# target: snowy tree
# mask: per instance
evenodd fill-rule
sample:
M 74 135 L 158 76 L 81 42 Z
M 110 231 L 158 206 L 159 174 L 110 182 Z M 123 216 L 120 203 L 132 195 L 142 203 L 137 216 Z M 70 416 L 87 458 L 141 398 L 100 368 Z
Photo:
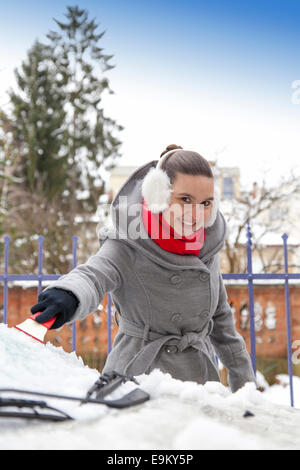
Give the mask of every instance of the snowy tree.
M 2 110 L 0 113 L 0 237 L 5 234 L 6 227 L 10 212 L 9 193 L 12 187 L 18 187 L 22 183 L 22 179 L 15 177 L 15 170 L 20 159 L 20 143 L 14 139 L 13 130 L 13 124 Z M 0 248 L 3 249 L 3 239 L 0 239 Z
M 99 43 L 106 31 L 97 32 L 98 26 L 94 19 L 89 20 L 87 11 L 76 7 L 67 7 L 66 23 L 54 19 L 58 27 L 58 31 L 52 31 L 48 34 L 50 55 L 53 59 L 53 64 L 61 81 L 61 85 L 66 101 L 66 122 L 68 136 L 66 150 L 70 167 L 70 173 L 67 182 L 68 189 L 79 197 L 82 215 L 94 212 L 98 206 L 99 196 L 103 193 L 104 183 L 99 172 L 99 168 L 110 170 L 120 156 L 118 150 L 121 143 L 115 134 L 124 129 L 112 119 L 106 116 L 101 102 L 103 93 L 114 94 L 104 73 L 115 67 L 109 63 L 113 56 L 105 54 Z M 70 203 L 75 212 L 76 198 L 71 198 Z
M 228 224 L 228 235 L 226 239 L 224 254 L 226 258 L 228 272 L 245 272 L 247 268 L 246 253 L 245 249 L 247 224 L 249 221 L 252 234 L 252 250 L 256 267 L 256 272 L 278 272 L 283 270 L 283 252 L 281 236 L 285 231 L 291 233 L 295 227 L 296 222 L 291 209 L 298 207 L 297 200 L 300 195 L 300 184 L 299 179 L 292 171 L 289 175 L 282 178 L 279 184 L 273 185 L 268 181 L 267 175 L 264 175 L 261 186 L 254 182 L 252 191 L 242 190 L 240 196 L 232 199 L 222 199 L 221 208 Z M 297 247 L 289 246 L 291 256 Z M 289 267 L 299 267 L 298 263 L 291 262 Z
M 36 235 L 45 235 L 45 269 L 54 273 L 66 272 L 71 268 L 72 235 L 81 235 L 84 242 L 91 219 L 97 209 L 105 184 L 100 170 L 112 168 L 119 156 L 118 150 L 121 143 L 115 135 L 124 128 L 105 115 L 101 101 L 103 92 L 113 93 L 104 74 L 115 66 L 108 64 L 112 57 L 105 54 L 99 44 L 104 32 L 98 33 L 95 20 L 88 20 L 88 12 L 77 7 L 67 7 L 67 23 L 55 20 L 60 31 L 52 31 L 47 35 L 48 43 L 36 41 L 28 53 L 20 68 L 15 70 L 17 88 L 9 91 L 9 111 L 1 114 L 0 126 L 1 130 L 0 152 L 6 155 L 11 176 L 17 178 L 6 183 L 2 189 L 2 198 L 9 213 L 3 228 L 12 238 L 10 258 L 16 272 L 31 272 L 37 267 L 36 244 Z M 14 242 L 19 247 L 14 249 Z
M 9 94 L 11 111 L 10 116 L 11 130 L 15 140 L 23 145 L 19 146 L 21 157 L 18 167 L 19 175 L 23 180 L 24 187 L 31 192 L 38 192 L 46 195 L 49 199 L 58 194 L 62 195 L 68 170 L 67 165 L 67 155 L 61 152 L 67 138 L 64 123 L 66 115 L 64 108 L 65 97 L 60 88 L 60 84 L 56 77 L 56 72 L 49 67 L 48 58 L 48 53 L 40 42 L 36 41 L 19 69 L 15 70 L 17 90 L 10 90 Z

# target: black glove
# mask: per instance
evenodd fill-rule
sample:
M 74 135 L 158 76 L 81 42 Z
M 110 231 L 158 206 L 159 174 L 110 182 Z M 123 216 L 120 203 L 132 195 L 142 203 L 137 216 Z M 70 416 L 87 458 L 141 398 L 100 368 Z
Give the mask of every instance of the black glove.
M 57 329 L 70 320 L 73 316 L 79 304 L 79 300 L 77 298 L 72 292 L 58 288 L 52 288 L 42 292 L 38 297 L 38 303 L 31 308 L 31 312 L 34 314 L 38 312 L 43 312 L 34 319 L 39 323 L 43 323 L 56 316 L 58 317 L 50 329 Z

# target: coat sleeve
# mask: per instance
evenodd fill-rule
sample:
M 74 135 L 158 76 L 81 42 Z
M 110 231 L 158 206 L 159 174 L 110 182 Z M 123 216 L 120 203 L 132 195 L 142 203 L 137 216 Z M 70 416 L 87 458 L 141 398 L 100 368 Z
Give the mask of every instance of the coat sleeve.
M 129 261 L 123 251 L 118 258 L 118 250 L 116 246 L 111 247 L 108 240 L 98 251 L 95 255 L 91 256 L 85 263 L 79 265 L 67 274 L 62 276 L 46 289 L 50 289 L 55 287 L 71 291 L 79 299 L 79 304 L 73 317 L 69 323 L 85 318 L 89 314 L 95 312 L 104 298 L 106 292 L 113 292 L 122 286 L 122 267 L 125 261 L 128 267 Z
M 240 388 L 247 382 L 256 382 L 256 380 L 250 357 L 248 353 L 244 339 L 235 329 L 231 308 L 227 300 L 228 299 L 221 273 L 220 272 L 219 287 L 219 302 L 213 317 L 214 325 L 210 337 L 216 353 L 220 360 L 227 369 L 229 382 L 232 392 L 236 391 Z

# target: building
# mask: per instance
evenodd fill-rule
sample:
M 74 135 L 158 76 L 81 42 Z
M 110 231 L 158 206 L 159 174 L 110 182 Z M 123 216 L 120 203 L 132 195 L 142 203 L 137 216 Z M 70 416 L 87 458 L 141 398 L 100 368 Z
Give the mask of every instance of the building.
M 267 272 L 283 272 L 284 261 L 283 250 L 283 241 L 281 237 L 285 231 L 288 235 L 288 252 L 290 272 L 299 272 L 300 264 L 300 229 L 299 210 L 300 196 L 294 197 L 281 203 L 274 204 L 267 210 L 250 220 L 250 224 L 253 235 L 253 271 L 258 273 L 267 270 Z M 248 205 L 254 209 L 260 196 L 261 189 L 255 181 L 251 190 L 244 191 L 240 183 L 240 169 L 236 167 L 221 167 L 211 160 L 210 163 L 220 195 L 220 206 L 228 225 L 228 242 L 221 254 L 221 264 L 222 272 L 245 272 L 247 268 L 246 253 L 246 232 L 245 219 L 247 206 L 239 200 L 248 199 Z M 109 177 L 106 204 L 106 214 L 107 212 L 107 203 L 112 201 L 120 188 L 139 166 L 118 166 L 112 169 Z M 102 217 L 102 225 L 106 219 Z M 277 190 L 282 192 L 284 187 Z M 280 221 L 279 225 L 275 224 Z M 238 234 L 238 242 L 236 239 Z
M 220 168 L 215 166 L 215 162 L 208 162 L 211 164 L 218 186 L 221 195 L 221 199 L 227 199 L 236 198 L 240 196 L 240 169 L 236 167 L 228 167 Z M 119 166 L 112 169 L 110 174 L 109 183 L 109 191 L 111 191 L 113 198 L 120 188 L 138 167 L 139 166 Z

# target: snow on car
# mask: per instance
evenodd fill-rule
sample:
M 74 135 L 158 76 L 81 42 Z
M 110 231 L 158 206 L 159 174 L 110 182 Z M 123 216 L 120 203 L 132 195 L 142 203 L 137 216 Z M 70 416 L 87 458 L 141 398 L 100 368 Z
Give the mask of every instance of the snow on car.
M 230 389 L 217 382 L 208 382 L 204 385 L 177 380 L 157 369 L 148 374 L 136 377 L 140 388 L 150 394 L 150 400 L 140 405 L 121 410 L 109 408 L 105 405 L 91 404 L 81 405 L 77 402 L 47 398 L 46 403 L 67 413 L 74 419 L 59 423 L 39 422 L 35 420 L 0 418 L 0 449 L 184 449 L 300 449 L 300 411 L 296 400 L 295 408 L 289 407 L 289 389 L 283 385 L 266 386 L 265 392 L 259 392 L 251 382 L 235 393 L 231 393 Z M 84 365 L 81 358 L 49 343 L 44 345 L 30 339 L 16 330 L 0 323 L 0 388 L 15 388 L 57 394 L 84 396 L 99 376 L 99 372 Z M 129 380 L 108 396 L 116 400 L 138 386 Z M 300 390 L 300 379 L 294 376 L 294 392 L 297 401 Z M 8 395 L 0 392 L 0 399 Z

